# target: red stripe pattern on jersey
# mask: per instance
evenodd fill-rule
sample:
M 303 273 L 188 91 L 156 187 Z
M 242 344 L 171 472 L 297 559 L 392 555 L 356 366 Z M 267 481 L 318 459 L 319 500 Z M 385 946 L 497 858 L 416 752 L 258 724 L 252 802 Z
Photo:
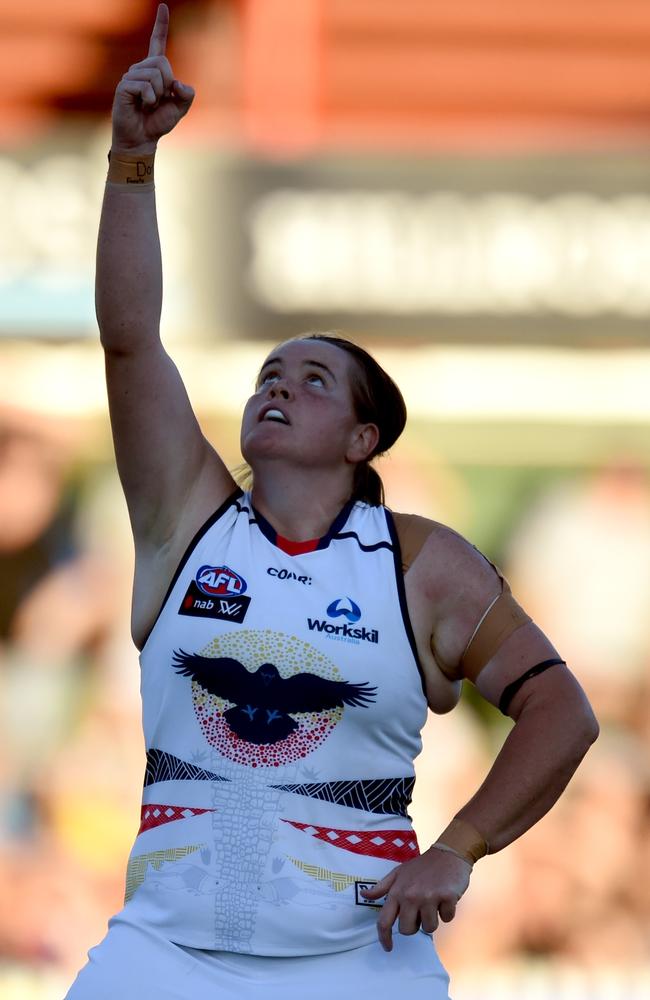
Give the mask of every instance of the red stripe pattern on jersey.
M 141 822 L 138 834 L 164 824 L 214 811 L 213 809 L 197 808 L 153 803 L 141 806 Z
M 404 862 L 418 856 L 420 852 L 415 833 L 411 830 L 388 830 L 360 831 L 337 829 L 329 827 L 319 827 L 304 823 L 284 819 L 283 821 L 304 832 L 320 840 L 353 853 L 399 862 Z

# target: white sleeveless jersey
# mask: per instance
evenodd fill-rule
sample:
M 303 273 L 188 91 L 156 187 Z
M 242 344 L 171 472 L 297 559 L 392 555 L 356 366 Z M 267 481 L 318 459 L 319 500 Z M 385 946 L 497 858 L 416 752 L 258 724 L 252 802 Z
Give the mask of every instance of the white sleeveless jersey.
M 128 863 L 125 910 L 130 918 L 155 926 L 172 941 L 189 947 L 274 956 L 323 954 L 362 946 L 376 939 L 377 907 L 366 904 L 359 890 L 420 853 L 407 811 L 414 782 L 413 760 L 419 752 L 428 707 L 406 607 L 398 541 L 389 510 L 358 502 L 346 504 L 326 536 L 312 543 L 287 543 L 254 509 L 249 495 L 236 491 L 196 534 L 177 570 L 141 656 L 144 735 L 147 751 L 141 826 Z

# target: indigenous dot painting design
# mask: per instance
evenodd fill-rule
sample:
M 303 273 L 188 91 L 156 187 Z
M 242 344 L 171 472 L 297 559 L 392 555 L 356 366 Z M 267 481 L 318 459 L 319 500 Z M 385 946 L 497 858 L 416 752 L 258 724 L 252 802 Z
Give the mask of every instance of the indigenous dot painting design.
M 194 709 L 203 734 L 210 745 L 225 757 L 236 763 L 253 767 L 278 767 L 304 759 L 324 742 L 344 715 L 342 706 L 316 712 L 290 713 L 298 727 L 284 739 L 268 745 L 255 744 L 242 739 L 233 732 L 222 716 L 234 703 L 206 691 L 198 682 L 192 680 L 192 693 Z M 341 673 L 329 659 L 307 642 L 287 634 L 268 630 L 244 630 L 217 636 L 200 651 L 202 655 L 208 657 L 231 657 L 239 661 L 252 673 L 265 663 L 273 663 L 283 679 L 301 673 L 312 673 L 329 680 L 343 681 Z

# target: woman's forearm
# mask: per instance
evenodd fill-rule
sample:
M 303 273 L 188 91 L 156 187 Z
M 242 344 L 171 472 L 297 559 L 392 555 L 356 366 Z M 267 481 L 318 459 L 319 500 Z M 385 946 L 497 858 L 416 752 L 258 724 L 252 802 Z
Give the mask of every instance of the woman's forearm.
M 584 694 L 578 686 L 558 676 L 541 691 L 537 690 L 528 697 L 484 782 L 474 796 L 458 813 L 458 817 L 472 823 L 488 843 L 490 854 L 500 850 L 520 836 L 540 819 L 557 801 L 598 733 L 598 725 Z
M 102 210 L 98 237 L 96 279 L 96 308 L 102 344 L 106 350 L 129 351 L 136 345 L 141 346 L 149 339 L 158 337 L 162 300 L 162 266 L 156 214 L 154 185 L 145 185 L 135 190 L 126 185 L 107 183 Z

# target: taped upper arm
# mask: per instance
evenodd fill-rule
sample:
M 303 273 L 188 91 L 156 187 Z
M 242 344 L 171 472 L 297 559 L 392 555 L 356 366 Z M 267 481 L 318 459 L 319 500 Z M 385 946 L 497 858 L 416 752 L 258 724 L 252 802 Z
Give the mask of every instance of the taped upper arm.
M 431 610 L 431 628 L 430 645 L 435 663 L 447 681 L 471 680 L 486 699 L 499 708 L 505 692 L 508 700 L 507 713 L 515 715 L 523 701 L 520 691 L 535 681 L 535 677 L 525 680 L 521 688 L 518 683 L 531 669 L 540 665 L 572 678 L 557 650 L 516 600 L 499 569 L 473 545 L 452 529 L 423 517 L 394 514 L 402 552 L 402 565 L 405 572 L 412 564 L 418 587 L 425 589 Z
M 474 682 L 477 688 L 484 698 L 497 707 L 507 687 L 517 681 L 528 671 L 537 665 L 546 661 L 560 661 L 552 667 L 552 671 L 567 670 L 561 666 L 564 661 L 549 639 L 532 620 L 509 635 L 479 673 Z M 507 714 L 515 715 L 520 700 L 515 695 L 508 708 Z M 523 692 L 527 686 L 536 682 L 533 678 L 518 690 Z
M 494 568 L 501 582 L 501 593 L 490 602 L 477 624 L 460 659 L 459 668 L 460 675 L 474 682 L 482 670 L 511 634 L 532 620 L 514 598 L 507 582 L 494 565 Z
M 516 714 L 521 701 L 517 696 L 520 690 L 536 677 L 554 667 L 563 667 L 566 675 L 571 676 L 566 664 L 548 638 L 514 598 L 508 583 L 497 567 L 473 546 L 476 553 L 490 565 L 500 583 L 501 593 L 490 601 L 472 633 L 459 662 L 458 675 L 473 682 L 483 696 L 505 714 Z

